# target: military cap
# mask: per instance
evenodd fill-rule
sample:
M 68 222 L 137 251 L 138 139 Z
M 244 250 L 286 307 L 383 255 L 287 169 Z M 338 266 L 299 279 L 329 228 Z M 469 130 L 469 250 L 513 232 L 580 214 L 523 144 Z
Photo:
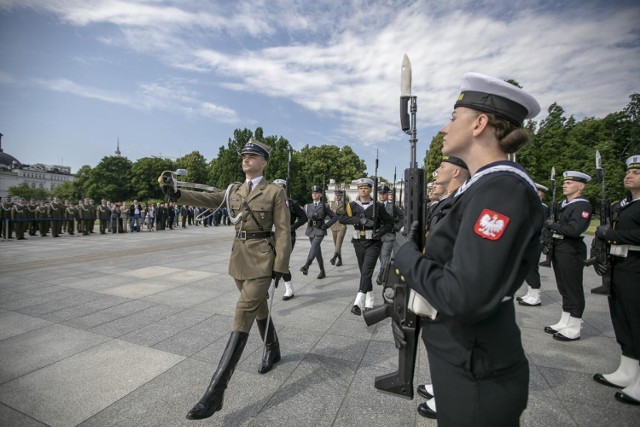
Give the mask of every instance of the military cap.
M 537 183 L 535 183 L 537 190 L 542 191 L 544 193 L 546 193 L 548 190 L 549 189 L 545 186 L 541 184 Z
M 447 162 L 464 169 L 468 170 L 468 168 L 465 162 L 461 159 L 457 157 L 444 155 L 442 159 L 443 162 Z
M 339 195 L 343 195 L 345 191 L 341 189 L 336 189 L 334 192 L 334 194 Z
M 371 188 L 372 188 L 374 183 L 372 179 L 368 178 L 360 178 L 355 181 L 358 187 L 364 186 L 368 186 Z
M 591 179 L 592 178 L 588 175 L 578 171 L 565 171 L 563 174 L 564 180 L 567 181 L 571 180 L 580 182 L 584 183 L 588 183 Z
M 386 194 L 390 192 L 391 191 L 389 187 L 390 186 L 384 185 L 380 185 L 378 188 L 378 193 L 381 194 Z
M 626 160 L 627 169 L 640 169 L 640 154 L 637 154 L 630 157 Z
M 287 183 L 287 181 L 283 179 L 275 179 L 273 182 L 274 184 L 284 186 L 286 187 Z
M 265 160 L 269 160 L 269 156 L 271 148 L 263 143 L 260 142 L 256 139 L 252 137 L 244 146 L 240 154 L 246 154 L 250 153 L 259 155 L 265 158 Z
M 537 101 L 529 94 L 522 89 L 512 84 L 497 78 L 477 73 L 467 73 L 463 77 L 460 93 L 454 108 L 463 107 L 494 114 L 511 122 L 518 126 L 522 126 L 524 119 L 530 119 L 536 116 L 540 111 L 540 107 Z
M 323 190 L 322 186 L 316 185 L 315 185 L 311 187 L 311 192 L 319 192 L 319 193 L 323 192 Z

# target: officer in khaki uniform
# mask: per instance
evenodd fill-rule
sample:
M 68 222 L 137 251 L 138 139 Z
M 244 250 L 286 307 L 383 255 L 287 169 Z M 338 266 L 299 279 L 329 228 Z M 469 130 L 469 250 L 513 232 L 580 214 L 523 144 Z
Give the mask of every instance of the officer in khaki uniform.
M 246 178 L 245 183 L 233 183 L 226 190 L 226 203 L 231 220 L 235 225 L 236 235 L 230 257 L 229 274 L 234 278 L 240 294 L 237 302 L 232 332 L 219 364 L 203 397 L 187 414 L 188 419 L 205 419 L 222 408 L 224 392 L 243 351 L 255 318 L 267 350 L 258 372 L 266 373 L 281 359 L 278 339 L 273 323 L 268 316 L 267 294 L 273 278 L 277 281 L 287 272 L 291 250 L 290 227 L 290 215 L 285 192 L 280 186 L 268 182 L 262 175 L 269 158 L 270 148 L 252 137 L 242 150 L 242 168 Z M 164 192 L 176 203 L 215 209 L 221 206 L 225 198 L 225 191 L 207 192 L 196 192 L 177 188 L 170 172 L 163 172 L 158 180 Z
M 331 229 L 335 248 L 334 256 L 330 260 L 331 265 L 342 266 L 341 248 L 348 226 L 337 221 L 329 228 Z M 335 199 L 330 204 L 330 209 L 335 213 L 338 218 L 345 212 L 345 205 L 348 201 L 345 197 L 345 190 L 335 190 Z

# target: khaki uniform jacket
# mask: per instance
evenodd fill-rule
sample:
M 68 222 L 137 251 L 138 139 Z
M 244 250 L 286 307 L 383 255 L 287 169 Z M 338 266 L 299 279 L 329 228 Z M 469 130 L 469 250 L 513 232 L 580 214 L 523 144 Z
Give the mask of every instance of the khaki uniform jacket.
M 330 209 L 335 213 L 338 218 L 345 212 L 345 204 L 342 200 L 338 202 L 334 200 L 330 204 Z M 347 225 L 343 224 L 337 221 L 329 228 L 333 231 L 339 231 L 347 229 Z
M 284 273 L 288 271 L 291 248 L 290 225 L 290 212 L 286 202 L 286 194 L 280 186 L 270 183 L 263 178 L 252 191 L 248 198 L 246 185 L 239 183 L 232 184 L 227 203 L 231 218 L 241 214 L 241 218 L 235 225 L 236 232 L 242 231 L 249 232 L 261 232 L 260 228 L 249 212 L 242 204 L 245 199 L 256 218 L 260 223 L 264 231 L 275 231 L 275 236 L 268 239 L 234 239 L 228 270 L 229 275 L 238 280 L 256 279 L 260 277 L 271 276 L 274 271 Z M 224 191 L 212 192 L 198 192 L 181 189 L 181 195 L 177 202 L 184 205 L 205 207 L 215 209 L 221 206 L 224 196 Z

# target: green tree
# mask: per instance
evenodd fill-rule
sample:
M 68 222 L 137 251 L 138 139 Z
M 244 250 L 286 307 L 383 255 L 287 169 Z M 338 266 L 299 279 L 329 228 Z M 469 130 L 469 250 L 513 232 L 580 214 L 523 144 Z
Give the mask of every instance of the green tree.
M 14 186 L 8 188 L 8 194 L 11 196 L 20 197 L 30 201 L 32 199 L 37 200 L 45 200 L 50 197 L 50 193 L 48 190 L 41 188 L 32 188 L 27 182 L 22 182 L 21 184 Z
M 244 175 L 241 168 L 241 158 L 240 153 L 245 144 L 254 135 L 246 128 L 242 130 L 236 129 L 234 132 L 234 138 L 228 140 L 227 147 L 220 147 L 217 157 L 212 160 L 209 164 L 209 183 L 214 186 L 220 188 L 226 188 L 231 182 L 240 182 L 244 181 Z
M 132 197 L 142 201 L 163 199 L 164 197 L 157 180 L 159 175 L 164 171 L 173 171 L 177 168 L 175 164 L 171 159 L 156 157 L 146 157 L 138 159 L 132 166 L 131 171 L 131 185 Z
M 54 187 L 51 191 L 51 195 L 59 198 L 62 200 L 70 199 L 74 199 L 75 183 L 72 181 L 66 181 L 61 184 Z
M 76 179 L 73 183 L 73 187 L 74 187 L 72 196 L 70 198 L 76 201 L 81 198 L 89 197 L 85 195 L 88 194 L 88 187 L 92 169 L 89 165 L 83 165 L 78 171 L 75 176 Z
M 425 154 L 424 163 L 425 172 L 426 176 L 425 181 L 430 182 L 434 180 L 432 176 L 433 172 L 437 169 L 442 161 L 442 152 L 444 135 L 442 132 L 438 132 L 432 139 L 428 149 Z
M 85 186 L 86 193 L 83 197 L 88 197 L 97 200 L 106 199 L 114 201 L 122 201 L 132 199 L 131 188 L 131 176 L 132 162 L 125 157 L 113 156 L 105 156 L 100 162 L 91 172 Z
M 197 151 L 192 152 L 179 158 L 175 162 L 176 168 L 182 168 L 187 170 L 188 174 L 180 179 L 182 180 L 195 183 L 200 183 L 204 184 L 208 183 L 208 166 L 205 157 Z

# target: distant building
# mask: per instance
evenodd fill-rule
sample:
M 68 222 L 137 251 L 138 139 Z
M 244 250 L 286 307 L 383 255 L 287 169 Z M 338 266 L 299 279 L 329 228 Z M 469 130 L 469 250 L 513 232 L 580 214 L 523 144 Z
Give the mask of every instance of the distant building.
M 50 165 L 38 163 L 30 165 L 23 164 L 13 156 L 3 151 L 1 142 L 2 138 L 2 134 L 0 134 L 0 197 L 5 197 L 9 195 L 8 192 L 9 188 L 25 183 L 32 188 L 40 188 L 50 191 L 57 186 L 68 181 L 74 181 L 75 177 L 71 172 L 71 168 L 67 166 L 55 165 Z

